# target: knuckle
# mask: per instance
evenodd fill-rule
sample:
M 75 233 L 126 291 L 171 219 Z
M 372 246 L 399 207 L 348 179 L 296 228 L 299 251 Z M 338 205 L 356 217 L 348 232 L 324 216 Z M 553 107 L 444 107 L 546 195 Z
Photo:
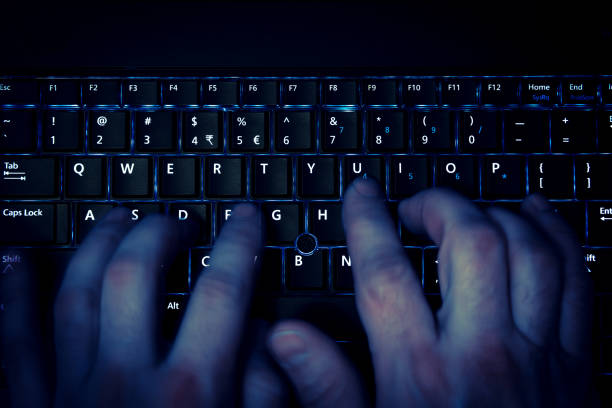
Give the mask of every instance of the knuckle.
M 107 269 L 106 274 L 108 282 L 113 286 L 121 287 L 131 281 L 134 275 L 143 270 L 144 266 L 144 262 L 130 254 L 119 254 L 112 260 Z
M 222 270 L 219 269 L 203 275 L 199 279 L 197 285 L 197 290 L 200 295 L 209 302 L 213 304 L 224 305 L 230 305 L 234 304 L 235 299 L 239 299 L 244 292 L 244 284 L 240 280 L 233 277 L 230 273 L 226 273 Z
M 448 239 L 456 249 L 466 251 L 475 252 L 486 254 L 498 251 L 504 247 L 505 241 L 501 232 L 492 224 L 481 220 L 472 222 L 459 224 L 454 226 L 449 230 Z

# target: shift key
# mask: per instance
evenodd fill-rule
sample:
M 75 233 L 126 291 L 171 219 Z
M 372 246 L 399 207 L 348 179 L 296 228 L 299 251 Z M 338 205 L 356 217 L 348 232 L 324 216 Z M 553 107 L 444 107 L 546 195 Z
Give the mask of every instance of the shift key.
M 7 245 L 38 244 L 67 244 L 70 236 L 68 204 L 20 203 L 16 203 L 0 203 L 0 212 L 0 244 Z
M 59 191 L 58 174 L 58 165 L 57 158 L 45 158 L 14 156 L 3 156 L 0 160 L 0 197 L 5 198 L 57 197 Z

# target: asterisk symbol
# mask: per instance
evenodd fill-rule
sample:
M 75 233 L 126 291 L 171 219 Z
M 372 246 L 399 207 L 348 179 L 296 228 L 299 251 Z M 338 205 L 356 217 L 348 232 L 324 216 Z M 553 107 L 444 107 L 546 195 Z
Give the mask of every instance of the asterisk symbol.
M 377 117 L 377 121 L 380 122 L 381 121 L 381 117 Z

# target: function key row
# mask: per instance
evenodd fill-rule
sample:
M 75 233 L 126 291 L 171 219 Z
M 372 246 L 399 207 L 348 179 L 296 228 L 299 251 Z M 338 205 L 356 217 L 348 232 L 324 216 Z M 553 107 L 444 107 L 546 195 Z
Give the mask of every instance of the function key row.
M 490 105 L 499 106 L 525 104 L 530 105 L 590 105 L 598 103 L 612 104 L 612 78 L 599 81 L 592 78 L 500 77 L 458 77 L 424 78 L 395 78 L 387 79 L 373 78 L 351 79 L 238 79 L 234 78 L 210 79 L 111 79 L 97 78 L 75 79 L 0 79 L 0 105 L 39 105 L 134 106 L 238 106 L 311 106 L 315 105 L 340 106 L 375 105 L 390 106 L 447 105 L 451 106 L 474 105 Z

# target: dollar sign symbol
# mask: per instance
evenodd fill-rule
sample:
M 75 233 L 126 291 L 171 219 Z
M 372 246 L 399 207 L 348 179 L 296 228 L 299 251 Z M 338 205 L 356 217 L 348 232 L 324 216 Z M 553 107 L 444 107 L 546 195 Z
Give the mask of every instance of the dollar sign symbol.
M 192 120 L 192 126 L 195 127 L 196 127 L 198 123 L 197 122 L 197 117 L 195 116 L 193 116 L 191 122 Z

